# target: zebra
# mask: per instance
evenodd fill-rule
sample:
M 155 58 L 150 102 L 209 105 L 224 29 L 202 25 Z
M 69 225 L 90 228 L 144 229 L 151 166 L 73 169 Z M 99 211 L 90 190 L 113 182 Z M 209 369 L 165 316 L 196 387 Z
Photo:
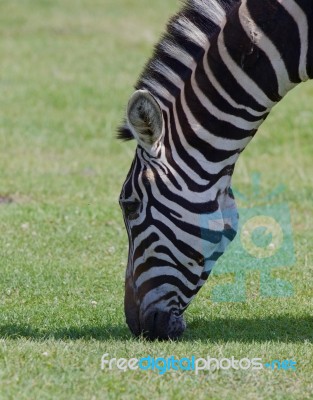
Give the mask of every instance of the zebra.
M 238 216 L 231 180 L 237 160 L 273 107 L 296 85 L 313 77 L 313 0 L 188 0 L 168 23 L 166 32 L 160 40 L 137 83 L 127 106 L 126 116 L 118 134 L 120 140 L 137 140 L 134 159 L 122 188 L 119 200 L 129 240 L 129 250 L 125 281 L 125 298 L 124 302 L 126 321 L 134 336 L 142 335 L 149 339 L 178 339 L 186 328 L 183 313 L 207 279 L 215 263 L 237 234 Z

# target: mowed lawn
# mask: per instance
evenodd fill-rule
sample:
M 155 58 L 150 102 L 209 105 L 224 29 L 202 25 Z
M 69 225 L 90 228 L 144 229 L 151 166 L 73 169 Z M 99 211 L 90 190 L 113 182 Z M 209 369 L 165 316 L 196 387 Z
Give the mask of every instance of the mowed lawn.
M 308 83 L 294 90 L 273 112 L 239 161 L 234 178 L 234 188 L 247 195 L 252 195 L 251 173 L 261 173 L 261 195 L 266 195 L 281 183 L 285 187 L 272 202 L 287 203 L 291 211 L 296 263 L 292 268 L 276 268 L 273 276 L 292 282 L 295 294 L 289 298 L 260 298 L 259 272 L 250 272 L 246 277 L 247 300 L 241 303 L 212 301 L 211 295 L 215 285 L 232 282 L 232 275 L 211 277 L 186 313 L 188 328 L 179 342 L 154 343 L 133 339 L 124 321 L 123 290 L 127 251 L 127 238 L 117 200 L 134 153 L 135 143 L 120 143 L 115 138 L 115 130 L 121 119 L 132 88 L 168 18 L 180 5 L 177 0 L 160 0 L 152 3 L 146 0 L 1 0 L 0 8 L 0 399 L 179 399 L 192 397 L 198 399 L 313 399 L 313 351 L 313 260 L 312 255 L 313 230 L 313 84 Z M 207 357 L 261 358 L 265 361 L 291 359 L 297 362 L 297 371 L 224 371 L 192 373 L 187 372 L 167 373 L 163 376 L 151 371 L 101 371 L 101 355 L 108 352 L 111 357 Z M 248 206 L 254 207 L 253 197 Z

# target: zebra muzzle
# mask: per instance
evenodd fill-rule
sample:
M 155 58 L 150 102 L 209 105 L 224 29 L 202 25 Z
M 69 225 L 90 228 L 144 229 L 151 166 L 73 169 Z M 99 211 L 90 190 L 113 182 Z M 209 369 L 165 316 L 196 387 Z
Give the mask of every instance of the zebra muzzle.
M 179 338 L 183 333 L 186 327 L 185 323 L 182 316 L 178 317 L 171 312 L 158 310 L 152 310 L 145 318 L 141 318 L 140 324 L 141 328 L 141 332 L 144 337 L 151 340 L 166 340 L 170 339 L 174 340 Z
M 125 310 L 126 322 L 131 332 L 137 337 L 142 335 L 144 337 L 151 340 L 167 340 L 169 339 L 174 340 L 179 338 L 183 333 L 186 327 L 186 325 L 182 315 L 176 312 L 172 309 L 163 310 L 156 307 L 149 307 L 149 310 L 142 311 L 138 295 L 135 289 L 132 277 L 130 275 L 126 277 L 125 288 L 124 308 Z

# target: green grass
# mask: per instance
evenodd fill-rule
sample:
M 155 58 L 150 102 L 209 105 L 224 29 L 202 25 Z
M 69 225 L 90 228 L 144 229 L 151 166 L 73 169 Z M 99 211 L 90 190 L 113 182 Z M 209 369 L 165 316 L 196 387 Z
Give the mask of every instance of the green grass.
M 210 300 L 212 287 L 231 278 L 212 276 L 186 313 L 188 329 L 180 342 L 152 343 L 132 338 L 124 322 L 123 307 L 123 284 L 127 251 L 127 240 L 117 199 L 133 155 L 135 143 L 122 144 L 115 140 L 115 129 L 120 121 L 132 87 L 168 17 L 179 5 L 175 0 L 150 3 L 145 0 L 2 0 L 0 4 L 0 196 L 11 197 L 12 203 L 0 204 L 0 399 L 144 399 L 149 398 L 176 399 L 193 397 L 203 399 L 313 399 L 313 340 L 312 305 L 313 264 L 312 260 L 313 186 L 312 163 L 313 85 L 309 83 L 297 88 L 275 109 L 238 163 L 234 179 L 237 189 L 246 193 L 251 192 L 251 173 L 258 170 L 262 175 L 262 190 L 266 193 L 281 182 L 287 188 L 278 199 L 290 204 L 297 262 L 293 268 L 274 270 L 275 275 L 292 281 L 296 294 L 288 299 L 263 299 L 258 296 L 258 273 L 252 271 L 247 278 L 248 297 L 245 303 L 215 303 Z M 297 372 L 269 372 L 219 371 L 213 374 L 169 373 L 161 377 L 157 373 L 101 371 L 100 362 L 103 352 L 115 357 L 167 356 L 262 357 L 266 360 L 291 358 L 297 361 Z

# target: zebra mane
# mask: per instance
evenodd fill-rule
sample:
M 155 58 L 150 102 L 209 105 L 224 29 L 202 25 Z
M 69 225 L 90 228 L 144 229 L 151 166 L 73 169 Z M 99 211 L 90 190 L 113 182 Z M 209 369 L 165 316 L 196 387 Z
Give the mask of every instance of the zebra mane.
M 135 87 L 137 89 L 147 89 L 165 105 L 169 105 L 169 96 L 177 97 L 181 90 L 181 82 L 185 83 L 191 75 L 193 67 L 202 59 L 206 47 L 210 39 L 220 31 L 222 23 L 228 14 L 240 0 L 185 0 L 183 8 L 173 17 L 169 21 L 166 31 L 157 45 L 155 46 L 154 53 L 146 65 Z M 129 140 L 133 139 L 133 134 L 125 122 L 118 130 L 118 138 L 122 140 Z

